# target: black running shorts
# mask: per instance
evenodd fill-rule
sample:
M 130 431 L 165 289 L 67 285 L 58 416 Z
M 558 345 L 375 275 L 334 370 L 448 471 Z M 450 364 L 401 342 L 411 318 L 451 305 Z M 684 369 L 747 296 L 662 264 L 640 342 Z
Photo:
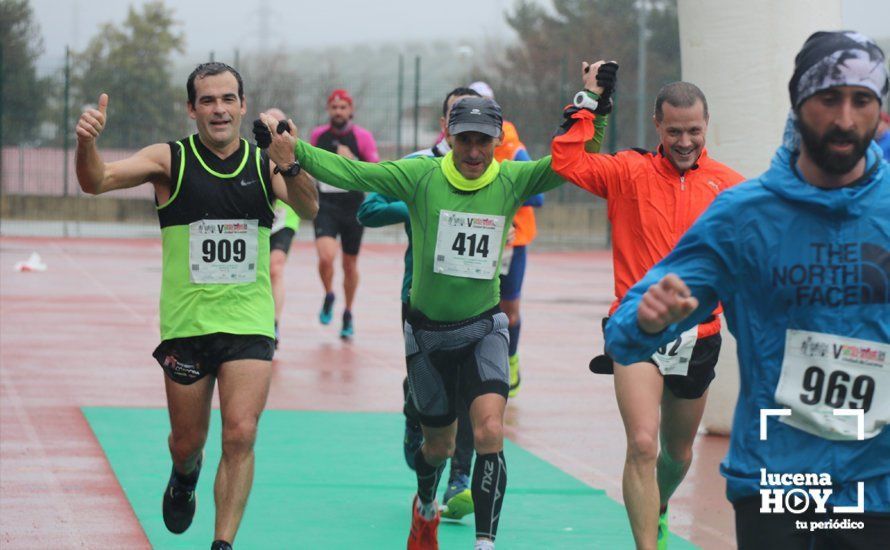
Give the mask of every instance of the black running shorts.
M 292 241 L 295 235 L 295 231 L 290 228 L 286 227 L 277 231 L 270 236 L 270 250 L 281 250 L 287 255 L 290 249 Z
M 319 210 L 314 221 L 315 238 L 326 237 L 336 238 L 340 235 L 341 247 L 344 254 L 355 255 L 359 253 L 364 227 L 358 221 L 356 217 L 357 212 L 363 200 L 363 194 L 347 193 L 321 193 L 319 197 Z
M 275 348 L 274 339 L 259 335 L 238 335 L 226 333 L 215 333 L 201 336 L 169 339 L 162 341 L 153 352 L 154 357 L 171 380 L 180 384 L 189 385 L 208 375 L 216 376 L 221 364 L 235 360 L 252 359 L 271 361 L 273 357 Z
M 722 343 L 722 336 L 718 333 L 714 335 L 699 339 L 695 343 L 688 370 L 686 375 L 670 375 L 664 376 L 664 383 L 674 396 L 683 399 L 697 399 L 702 397 L 715 377 L 715 369 Z M 602 320 L 602 326 L 604 331 L 608 318 Z M 654 361 L 650 359 L 649 363 L 658 368 Z M 603 356 L 608 357 L 605 351 Z

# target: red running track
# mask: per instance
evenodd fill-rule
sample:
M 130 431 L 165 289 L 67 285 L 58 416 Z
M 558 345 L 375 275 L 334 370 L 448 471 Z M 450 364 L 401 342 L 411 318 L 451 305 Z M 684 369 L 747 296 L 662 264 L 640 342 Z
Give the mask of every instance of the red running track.
M 165 407 L 162 372 L 149 354 L 158 342 L 157 306 L 161 256 L 158 240 L 0 238 L 0 545 L 4 548 L 148 548 L 148 542 L 79 407 L 88 406 Z M 523 328 L 520 346 L 523 380 L 522 392 L 507 406 L 507 435 L 515 442 L 572 475 L 620 500 L 625 438 L 609 377 L 590 375 L 586 363 L 603 348 L 600 321 L 612 297 L 612 272 L 609 252 L 541 253 L 531 253 L 523 293 Z M 277 356 L 268 408 L 345 411 L 400 411 L 404 360 L 399 324 L 403 248 L 399 245 L 366 244 L 359 261 L 362 278 L 354 311 L 356 327 L 354 343 L 342 343 L 337 336 L 342 300 L 335 307 L 335 322 L 324 328 L 316 319 L 322 296 L 311 243 L 296 243 L 287 266 L 287 303 L 282 324 L 282 344 Z M 733 517 L 717 467 L 727 448 L 726 438 L 702 436 L 696 441 L 694 465 L 671 503 L 671 529 L 706 549 L 734 547 Z M 43 273 L 17 273 L 12 266 L 37 250 L 49 268 Z

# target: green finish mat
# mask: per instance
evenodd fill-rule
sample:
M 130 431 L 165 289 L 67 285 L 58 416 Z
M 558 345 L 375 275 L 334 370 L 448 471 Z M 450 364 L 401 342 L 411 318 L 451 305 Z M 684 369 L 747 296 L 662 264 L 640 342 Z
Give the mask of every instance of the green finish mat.
M 410 508 L 417 481 L 402 457 L 403 416 L 391 413 L 344 413 L 267 410 L 261 420 L 256 452 L 256 470 L 253 490 L 234 546 L 238 549 L 404 549 L 410 524 Z M 507 440 L 505 450 L 509 479 L 496 543 L 499 549 L 610 549 L 634 547 L 624 506 Z M 213 482 L 220 455 L 220 416 L 214 410 L 197 497 L 197 513 L 191 528 L 181 536 L 168 533 L 161 517 L 161 502 L 171 466 L 166 440 L 170 426 L 166 409 L 102 408 L 82 409 L 151 544 L 156 548 L 209 548 L 213 535 Z M 457 522 L 443 520 L 438 531 L 441 549 L 472 549 L 474 538 L 473 516 Z M 672 535 L 670 549 L 693 548 L 687 541 Z M 439 499 L 445 488 L 444 481 L 439 486 Z

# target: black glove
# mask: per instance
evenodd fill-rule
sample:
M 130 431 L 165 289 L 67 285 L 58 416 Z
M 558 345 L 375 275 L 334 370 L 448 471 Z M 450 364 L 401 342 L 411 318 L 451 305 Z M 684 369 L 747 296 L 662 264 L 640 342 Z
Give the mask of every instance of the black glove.
M 619 66 L 616 62 L 612 61 L 601 64 L 598 70 L 596 76 L 597 85 L 604 89 L 600 96 L 599 105 L 593 112 L 598 115 L 607 115 L 611 113 L 613 106 L 612 96 L 615 90 L 617 82 L 617 73 Z
M 265 149 L 270 146 L 272 139 L 271 133 L 266 125 L 260 119 L 256 119 L 253 124 L 253 132 L 257 146 L 261 149 Z M 276 131 L 279 135 L 290 130 L 289 124 L 286 120 L 278 121 Z
M 256 119 L 253 123 L 253 132 L 257 146 L 261 149 L 266 149 L 270 146 L 272 139 L 271 133 L 265 123 L 263 123 L 261 119 Z
M 597 72 L 596 77 L 597 85 L 603 88 L 601 96 L 603 99 L 607 99 L 611 97 L 616 87 L 617 81 L 617 74 L 619 66 L 616 62 L 612 61 L 601 64 Z

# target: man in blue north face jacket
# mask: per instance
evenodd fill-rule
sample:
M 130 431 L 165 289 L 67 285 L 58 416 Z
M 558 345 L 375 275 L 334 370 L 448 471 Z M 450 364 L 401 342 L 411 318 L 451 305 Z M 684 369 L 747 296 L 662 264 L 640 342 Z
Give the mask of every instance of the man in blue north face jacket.
M 873 141 L 882 102 L 888 91 L 887 65 L 882 51 L 869 39 L 855 32 L 822 32 L 811 35 L 798 55 L 789 88 L 792 106 L 789 129 L 767 172 L 722 193 L 677 244 L 676 248 L 629 291 L 606 327 L 606 349 L 618 364 L 632 364 L 651 356 L 659 346 L 680 350 L 679 335 L 705 318 L 722 301 L 729 329 L 737 339 L 741 387 L 734 417 L 729 452 L 721 467 L 735 511 L 738 548 L 877 548 L 890 542 L 890 419 L 890 169 Z M 762 416 L 765 409 L 782 409 L 782 416 Z

